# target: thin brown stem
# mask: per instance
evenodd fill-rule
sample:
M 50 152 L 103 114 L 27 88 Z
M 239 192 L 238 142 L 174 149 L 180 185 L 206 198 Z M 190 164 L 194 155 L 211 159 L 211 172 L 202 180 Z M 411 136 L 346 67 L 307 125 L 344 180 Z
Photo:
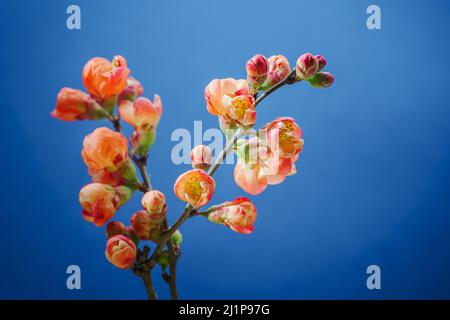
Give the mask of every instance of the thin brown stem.
M 256 106 L 260 103 L 273 92 L 287 84 L 292 84 L 296 82 L 301 81 L 296 79 L 296 74 L 295 67 L 291 72 L 285 79 L 269 89 L 256 99 L 255 104 Z
M 149 271 L 139 277 L 141 277 L 144 283 L 147 293 L 149 300 L 155 300 L 158 298 L 155 291 L 152 280 L 151 275 L 151 271 Z
M 148 173 L 146 164 L 147 160 L 147 156 L 142 157 L 138 157 L 134 155 L 132 157 L 133 162 L 135 163 L 139 170 L 143 180 L 145 188 L 146 188 L 145 192 L 153 190 L 149 174 Z
M 169 282 L 170 291 L 172 300 L 178 300 L 178 293 L 176 281 L 177 281 L 177 276 L 176 272 L 178 256 L 175 252 L 173 244 L 171 240 L 168 241 L 169 257 L 169 269 L 170 273 Z
M 151 271 L 145 264 L 150 249 L 148 246 L 144 246 L 143 251 L 139 250 L 138 251 L 135 264 L 132 268 L 133 273 L 142 279 L 144 283 L 146 289 L 147 295 L 149 300 L 156 300 L 157 296 L 156 292 L 154 288 L 151 276 Z

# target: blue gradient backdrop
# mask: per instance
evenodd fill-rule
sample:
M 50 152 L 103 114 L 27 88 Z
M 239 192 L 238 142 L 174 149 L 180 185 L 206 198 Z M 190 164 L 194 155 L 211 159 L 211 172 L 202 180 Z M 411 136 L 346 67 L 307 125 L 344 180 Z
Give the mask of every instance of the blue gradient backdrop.
M 93 56 L 125 55 L 135 77 L 144 84 L 147 97 L 159 92 L 164 101 L 164 114 L 149 162 L 154 185 L 166 194 L 172 221 L 182 211 L 183 205 L 172 193 L 173 180 L 189 166 L 175 166 L 170 160 L 172 130 L 179 128 L 193 129 L 193 120 L 202 120 L 204 128 L 216 127 L 216 119 L 206 112 L 202 89 L 213 77 L 244 77 L 245 61 L 255 53 L 287 55 L 293 65 L 298 56 L 307 51 L 323 54 L 328 60 L 327 70 L 335 73 L 336 83 L 328 90 L 314 89 L 304 83 L 283 89 L 265 101 L 258 112 L 258 125 L 282 115 L 295 117 L 304 130 L 305 147 L 298 163 L 299 174 L 253 198 L 260 211 L 254 234 L 246 237 L 200 218 L 191 220 L 182 227 L 185 239 L 179 267 L 179 286 L 182 298 L 346 299 L 351 298 L 450 298 L 450 228 L 449 71 L 449 3 L 445 1 L 163 1 L 74 1 L 82 10 L 82 31 L 69 31 L 65 25 L 68 1 L 2 1 L 0 13 L 2 78 L 0 82 L 1 116 L 0 265 L 0 298 L 125 299 L 145 299 L 144 287 L 138 278 L 109 264 L 104 257 L 105 233 L 82 219 L 77 198 L 78 190 L 90 180 L 80 156 L 82 138 L 100 124 L 92 122 L 63 123 L 49 117 L 60 87 L 82 88 L 81 69 L 86 61 Z M 242 194 L 232 179 L 233 166 L 224 166 L 217 174 L 218 185 L 214 202 L 224 201 Z M 382 29 L 374 32 L 366 28 L 366 7 L 374 2 L 382 8 Z M 382 291 L 369 291 L 366 287 L 366 267 L 375 263 L 382 268 Z M 78 264 L 82 271 L 82 290 L 66 290 L 66 266 Z M 136 196 L 116 217 L 126 222 L 140 204 Z M 168 298 L 168 291 L 157 272 L 154 280 L 161 297 Z

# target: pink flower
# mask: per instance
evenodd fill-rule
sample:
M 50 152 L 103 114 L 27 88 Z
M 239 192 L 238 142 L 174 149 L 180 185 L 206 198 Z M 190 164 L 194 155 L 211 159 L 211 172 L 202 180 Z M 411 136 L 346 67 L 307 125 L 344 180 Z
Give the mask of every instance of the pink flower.
M 101 100 L 106 100 L 111 97 L 119 95 L 125 88 L 128 75 L 129 75 L 130 71 L 127 67 L 127 61 L 121 56 L 115 56 L 112 62 L 111 62 L 104 58 L 98 57 L 93 58 L 87 62 L 83 69 L 82 76 L 83 82 L 88 92 L 94 96 Z
M 188 203 L 194 207 L 199 207 L 204 205 L 208 203 L 212 197 L 215 189 L 215 180 L 204 171 L 200 169 L 193 169 L 184 173 L 178 177 L 174 185 L 174 192 L 177 197 L 183 201 Z
M 246 65 L 247 76 L 247 80 L 250 85 L 254 88 L 258 88 L 265 80 L 269 69 L 269 62 L 265 56 L 260 54 L 257 54 L 249 60 Z
M 97 103 L 95 100 L 85 93 L 79 90 L 68 88 L 62 88 L 57 97 L 57 103 L 55 109 L 51 112 L 51 116 L 63 121 L 70 121 L 92 119 L 98 119 L 103 118 L 105 114 L 103 109 Z
M 279 143 L 280 132 L 286 133 L 275 125 L 279 123 L 291 125 L 295 134 L 298 134 L 295 125 L 292 124 L 293 119 L 289 118 L 280 118 L 265 126 L 273 130 L 268 136 L 271 144 L 267 143 L 267 139 L 264 134 L 261 138 L 253 137 L 247 141 L 240 144 L 238 140 L 236 152 L 238 156 L 238 161 L 235 167 L 234 175 L 235 183 L 248 193 L 255 195 L 259 194 L 265 190 L 268 185 L 278 184 L 284 181 L 286 176 L 292 175 L 296 173 L 295 163 L 298 159 L 298 154 L 301 148 L 295 146 L 296 141 L 291 141 L 291 144 L 286 147 L 282 144 L 284 149 L 280 147 Z M 301 138 L 301 146 L 303 146 L 303 141 Z
M 226 111 L 226 107 L 223 103 L 223 97 L 226 95 L 232 98 L 239 95 L 248 95 L 249 93 L 248 84 L 246 80 L 237 80 L 230 78 L 225 79 L 216 79 L 211 81 L 206 87 L 204 93 L 205 98 L 207 105 L 207 109 L 211 114 L 216 115 L 225 115 Z
M 289 75 L 291 71 L 289 62 L 285 56 L 281 55 L 275 55 L 268 58 L 269 65 L 269 71 L 266 79 L 262 85 L 259 89 L 266 90 L 272 87 L 285 79 Z
M 202 145 L 197 145 L 191 150 L 190 155 L 192 165 L 194 169 L 199 169 L 206 170 L 210 165 L 212 161 L 212 154 L 211 150 L 208 146 Z
M 298 78 L 304 80 L 308 80 L 312 78 L 319 70 L 319 62 L 317 58 L 311 54 L 310 53 L 306 53 L 298 58 L 296 65 L 296 74 Z
M 137 251 L 136 246 L 134 242 L 128 238 L 122 235 L 117 235 L 108 239 L 106 246 L 105 255 L 107 260 L 115 266 L 121 269 L 127 269 L 131 267 L 135 263 Z
M 119 105 L 119 112 L 123 120 L 136 128 L 144 130 L 148 130 L 152 128 L 156 128 L 160 120 L 162 113 L 162 103 L 160 98 L 157 94 L 154 97 L 154 102 L 152 103 L 149 99 L 142 97 L 137 98 L 134 102 L 129 100 L 122 100 Z
M 217 209 L 208 215 L 208 218 L 210 221 L 222 224 L 228 227 L 234 231 L 239 233 L 246 234 L 252 233 L 254 229 L 254 224 L 256 220 L 257 215 L 257 211 L 255 206 L 248 198 L 244 197 L 239 197 L 230 202 L 225 202 L 219 205 L 218 205 Z
M 264 175 L 260 174 L 261 166 L 257 164 L 246 164 L 243 159 L 238 159 L 234 171 L 234 179 L 237 185 L 245 191 L 250 194 L 255 195 L 262 193 L 266 188 L 268 184 L 267 178 Z
M 240 95 L 233 98 L 226 96 L 223 97 L 223 103 L 226 107 L 226 118 L 242 126 L 253 126 L 256 121 L 256 116 L 255 101 L 252 95 Z

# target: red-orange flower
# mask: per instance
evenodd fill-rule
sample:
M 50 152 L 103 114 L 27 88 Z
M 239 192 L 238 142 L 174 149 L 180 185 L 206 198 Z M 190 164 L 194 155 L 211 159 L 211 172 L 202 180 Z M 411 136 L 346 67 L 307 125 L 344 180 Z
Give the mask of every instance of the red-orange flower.
M 104 111 L 98 103 L 88 95 L 80 90 L 68 88 L 62 88 L 57 97 L 57 103 L 55 109 L 51 112 L 51 116 L 63 121 L 70 121 L 90 119 L 99 119 L 104 117 Z
M 134 242 L 128 238 L 122 235 L 117 235 L 108 239 L 106 246 L 105 255 L 108 261 L 118 268 L 123 269 L 127 269 L 131 267 L 134 263 L 136 259 L 137 250 Z
M 248 198 L 244 197 L 239 197 L 230 202 L 225 202 L 217 206 L 217 208 L 208 215 L 208 219 L 213 222 L 219 223 L 224 225 L 228 227 L 234 231 L 244 234 L 248 234 L 254 231 L 254 224 L 256 220 L 257 215 L 257 211 L 255 206 Z
M 195 207 L 203 206 L 210 201 L 214 192 L 215 188 L 215 180 L 204 171 L 200 169 L 193 169 L 186 172 L 179 176 L 174 185 L 174 191 L 177 197 Z
M 126 60 L 121 56 L 115 56 L 112 62 L 111 62 L 104 58 L 98 57 L 93 58 L 87 62 L 83 69 L 82 76 L 83 82 L 88 92 L 92 95 L 102 100 L 105 100 L 113 96 L 119 95 L 124 89 L 126 85 L 128 75 L 130 74 L 130 70 L 128 69 Z

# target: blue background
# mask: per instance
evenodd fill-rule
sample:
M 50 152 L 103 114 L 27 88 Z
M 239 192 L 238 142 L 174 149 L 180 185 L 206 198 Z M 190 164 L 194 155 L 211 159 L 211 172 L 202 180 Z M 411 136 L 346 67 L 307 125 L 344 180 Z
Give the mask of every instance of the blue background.
M 279 116 L 293 116 L 304 130 L 305 147 L 298 163 L 299 172 L 281 185 L 269 187 L 262 195 L 251 198 L 260 210 L 255 233 L 245 236 L 200 218 L 188 221 L 182 228 L 184 239 L 179 267 L 179 290 L 182 298 L 228 299 L 233 298 L 306 299 L 450 298 L 449 210 L 450 180 L 448 56 L 449 4 L 445 1 L 164 1 L 75 1 L 81 8 L 82 30 L 66 29 L 66 11 L 69 1 L 28 2 L 2 1 L 1 10 L 1 129 L 0 274 L 0 298 L 139 299 L 146 297 L 142 282 L 130 272 L 117 269 L 104 259 L 105 232 L 82 220 L 77 200 L 79 189 L 90 180 L 80 154 L 83 137 L 104 122 L 63 123 L 49 117 L 60 87 L 82 88 L 81 70 L 87 60 L 95 56 L 125 55 L 134 76 L 142 82 L 149 97 L 159 92 L 164 102 L 164 113 L 149 163 L 154 185 L 166 194 L 171 222 L 182 212 L 183 203 L 173 195 L 172 186 L 177 176 L 190 167 L 171 164 L 170 153 L 175 143 L 169 138 L 175 128 L 193 129 L 193 120 L 202 120 L 204 129 L 218 126 L 216 119 L 206 112 L 203 94 L 204 87 L 212 78 L 245 77 L 244 63 L 255 53 L 287 55 L 293 65 L 300 54 L 307 52 L 324 55 L 328 61 L 327 71 L 334 73 L 336 80 L 332 88 L 324 90 L 315 89 L 304 83 L 284 88 L 265 101 L 258 110 L 258 126 Z M 218 184 L 213 201 L 217 203 L 243 194 L 232 179 L 233 165 L 221 167 L 215 178 Z M 380 265 L 382 273 L 382 290 L 367 290 L 366 285 L 366 267 L 372 264 Z M 71 264 L 80 265 L 82 272 L 82 290 L 66 289 L 66 267 Z M 382 30 L 366 29 L 366 9 L 369 4 L 378 4 L 382 11 Z M 126 222 L 140 206 L 136 195 L 115 217 Z M 167 289 L 157 271 L 154 277 L 160 296 L 168 299 Z

